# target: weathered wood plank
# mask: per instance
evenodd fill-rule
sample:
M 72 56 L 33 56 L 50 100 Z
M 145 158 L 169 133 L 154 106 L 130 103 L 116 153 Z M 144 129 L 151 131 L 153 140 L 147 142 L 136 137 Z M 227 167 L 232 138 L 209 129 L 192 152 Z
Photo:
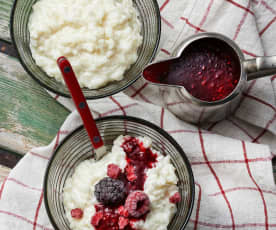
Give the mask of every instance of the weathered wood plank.
M 20 155 L 14 152 L 10 151 L 6 149 L 0 149 L 0 165 L 3 166 L 10 168 L 13 168 L 18 162 L 22 157 L 22 155 Z
M 9 28 L 9 20 L 11 9 L 13 4 L 13 0 L 0 0 L 0 38 L 7 41 L 11 41 L 10 37 Z
M 7 42 L 1 39 L 0 40 L 0 52 L 4 53 L 10 56 L 17 57 L 18 57 L 18 56 L 17 52 L 12 44 L 12 43 Z
M 36 146 L 46 145 L 53 139 L 64 120 L 69 113 L 70 112 L 57 102 L 40 86 L 27 75 L 24 71 L 17 59 L 8 56 L 4 54 L 0 54 L 0 137 L 0 146 L 10 149 L 19 153 L 23 154 L 33 147 Z

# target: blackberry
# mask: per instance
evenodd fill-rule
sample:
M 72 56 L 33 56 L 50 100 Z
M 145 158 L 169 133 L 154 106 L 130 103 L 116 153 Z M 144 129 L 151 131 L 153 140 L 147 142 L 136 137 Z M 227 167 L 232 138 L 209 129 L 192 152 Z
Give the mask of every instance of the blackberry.
M 123 181 L 115 179 L 113 179 L 109 177 L 105 177 L 96 184 L 94 193 L 98 201 L 99 202 L 105 205 L 109 206 L 113 206 L 121 204 L 125 199 L 127 192 Z

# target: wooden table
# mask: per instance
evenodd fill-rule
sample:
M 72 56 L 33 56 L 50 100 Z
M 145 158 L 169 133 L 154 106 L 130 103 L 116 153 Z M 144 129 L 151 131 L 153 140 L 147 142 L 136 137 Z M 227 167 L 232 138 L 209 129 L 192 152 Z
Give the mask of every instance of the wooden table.
M 9 32 L 9 17 L 13 0 L 0 0 L 0 99 L 0 182 L 8 174 L 10 170 L 27 151 L 36 146 L 48 145 L 55 136 L 59 128 L 69 113 L 69 111 L 56 101 L 39 85 L 26 74 L 16 57 L 16 53 L 11 43 Z
M 47 145 L 55 136 L 59 128 L 69 113 L 69 111 L 56 101 L 39 85 L 30 78 L 24 71 L 16 57 L 16 53 L 11 43 L 9 31 L 9 17 L 13 2 L 13 0 L 0 0 L 0 99 L 0 183 L 22 156 L 33 147 L 38 146 Z M 276 175 L 276 167 L 274 167 L 274 175 Z

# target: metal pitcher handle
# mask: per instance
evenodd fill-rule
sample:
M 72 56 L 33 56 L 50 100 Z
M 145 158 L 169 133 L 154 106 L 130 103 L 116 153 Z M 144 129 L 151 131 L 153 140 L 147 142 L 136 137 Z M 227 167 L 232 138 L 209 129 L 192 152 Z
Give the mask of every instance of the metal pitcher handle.
M 268 56 L 264 57 L 258 57 L 254 59 L 245 60 L 244 63 L 244 68 L 247 74 L 247 81 L 252 80 L 270 75 L 276 74 L 276 56 Z

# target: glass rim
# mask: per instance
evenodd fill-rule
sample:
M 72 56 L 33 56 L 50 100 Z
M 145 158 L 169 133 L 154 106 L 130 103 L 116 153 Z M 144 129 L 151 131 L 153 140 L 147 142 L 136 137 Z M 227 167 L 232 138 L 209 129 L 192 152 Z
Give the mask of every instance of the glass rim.
M 95 119 L 96 124 L 103 121 L 110 121 L 115 120 L 128 121 L 140 124 L 151 128 L 156 131 L 167 140 L 175 147 L 177 151 L 184 161 L 187 168 L 190 185 L 191 196 L 189 200 L 190 202 L 190 206 L 187 212 L 187 215 L 184 222 L 181 227 L 181 230 L 184 230 L 191 216 L 194 204 L 195 192 L 195 185 L 194 178 L 192 170 L 191 165 L 185 153 L 180 145 L 176 142 L 174 138 L 163 129 L 156 125 L 150 122 L 143 119 L 131 116 L 114 115 L 112 116 L 108 116 Z M 55 230 L 60 230 L 56 224 L 51 212 L 50 208 L 48 204 L 47 194 L 48 178 L 50 169 L 53 162 L 59 150 L 63 144 L 68 141 L 68 139 L 76 133 L 85 128 L 81 125 L 70 132 L 60 143 L 54 151 L 50 158 L 45 171 L 43 183 L 43 192 L 45 209 L 49 219 Z
M 17 47 L 17 45 L 14 33 L 14 16 L 16 7 L 19 0 L 14 0 L 10 16 L 10 34 L 12 43 L 15 49 L 20 63 L 31 78 L 36 81 L 39 85 L 53 93 L 67 98 L 71 98 L 71 96 L 70 92 L 66 93 L 60 91 L 51 87 L 44 83 L 38 78 L 32 72 L 25 63 Z M 159 47 L 161 36 L 161 12 L 160 14 L 159 6 L 157 0 L 150 0 L 152 1 L 154 5 L 154 9 L 157 15 L 157 30 L 158 28 L 157 34 L 156 43 L 148 63 L 151 63 L 154 58 L 155 58 Z M 141 74 L 143 70 L 141 70 L 135 77 L 126 84 L 120 87 L 115 89 L 108 93 L 106 93 L 96 96 L 90 96 L 84 95 L 85 99 L 91 100 L 98 99 L 106 97 L 111 96 L 124 90 L 130 86 L 138 80 L 141 76 Z M 47 75 L 49 78 L 48 74 Z M 88 89 L 91 90 L 93 89 Z

